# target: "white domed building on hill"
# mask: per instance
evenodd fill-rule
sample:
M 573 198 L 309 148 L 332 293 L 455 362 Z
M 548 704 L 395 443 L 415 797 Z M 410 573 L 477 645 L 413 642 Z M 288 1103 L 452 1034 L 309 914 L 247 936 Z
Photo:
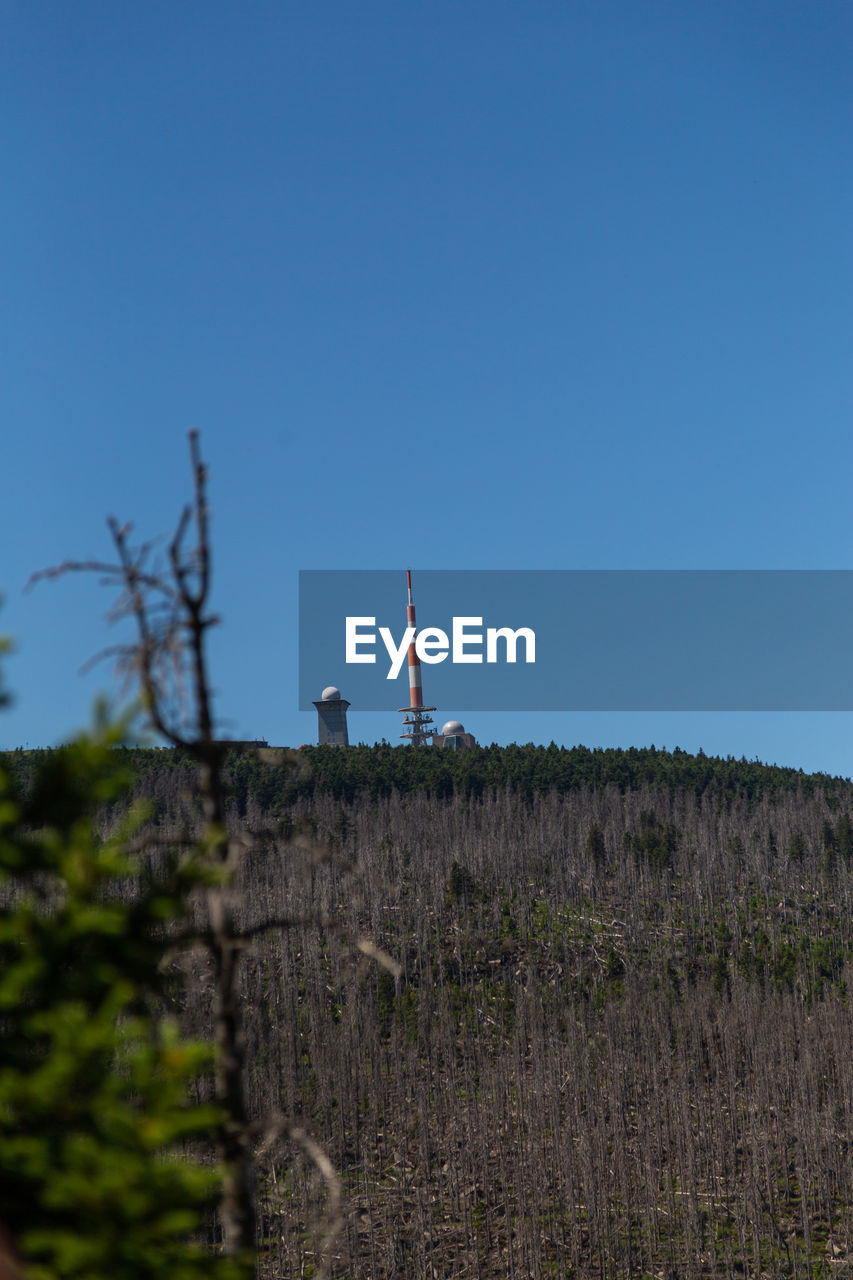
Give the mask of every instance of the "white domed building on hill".
M 455 749 L 472 747 L 476 745 L 476 741 L 473 735 L 465 732 L 464 727 L 458 720 L 449 720 L 443 726 L 440 734 L 433 735 L 433 745 L 449 747 Z
M 329 685 L 323 691 L 320 700 L 313 703 L 318 713 L 318 745 L 349 746 L 346 713 L 350 703 L 342 698 L 339 689 L 335 686 Z

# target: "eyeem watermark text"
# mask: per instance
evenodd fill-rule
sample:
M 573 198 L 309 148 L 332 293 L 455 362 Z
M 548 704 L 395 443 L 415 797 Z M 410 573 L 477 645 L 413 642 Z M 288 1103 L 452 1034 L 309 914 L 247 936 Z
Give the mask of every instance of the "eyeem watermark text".
M 395 680 L 399 674 L 410 646 L 414 642 L 417 655 L 422 663 L 433 664 L 444 662 L 449 655 L 453 664 L 499 663 L 499 641 L 502 642 L 503 660 L 511 664 L 516 663 L 519 639 L 524 642 L 525 663 L 535 663 L 535 633 L 532 628 L 488 627 L 485 631 L 485 660 L 483 654 L 484 638 L 482 617 L 453 616 L 451 635 L 439 628 L 428 627 L 416 629 L 410 626 L 404 630 L 400 643 L 396 643 L 390 628 L 380 627 L 377 632 L 387 651 L 390 661 L 387 680 Z M 374 664 L 377 660 L 375 652 L 360 652 L 376 645 L 378 636 L 375 630 L 376 616 L 346 616 L 346 664 Z

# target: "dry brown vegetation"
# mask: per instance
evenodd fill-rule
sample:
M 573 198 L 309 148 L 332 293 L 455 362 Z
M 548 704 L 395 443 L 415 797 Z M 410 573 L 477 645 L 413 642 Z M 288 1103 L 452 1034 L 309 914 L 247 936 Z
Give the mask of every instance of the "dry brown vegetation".
M 249 1111 L 302 1116 L 337 1165 L 346 1190 L 346 1223 L 335 1247 L 333 1275 L 361 1280 L 441 1277 L 844 1276 L 852 1273 L 850 1136 L 853 1131 L 853 1036 L 847 990 L 852 943 L 849 797 L 794 790 L 749 800 L 656 787 L 630 791 L 606 787 L 521 798 L 509 791 L 440 799 L 417 792 L 343 802 L 321 792 L 296 802 L 288 821 L 333 848 L 334 859 L 307 864 L 291 840 L 260 837 L 242 861 L 237 929 L 285 916 L 325 922 L 260 933 L 243 961 L 241 984 Z M 316 1170 L 282 1149 L 259 1164 L 258 1231 L 267 1277 L 312 1276 L 323 1187 Z M 189 804 L 168 769 L 139 786 L 158 797 L 161 834 Z M 367 935 L 400 960 L 402 977 L 366 963 L 353 942 Z M 270 817 L 249 796 L 245 817 L 257 829 Z M 205 1030 L 205 1001 L 191 997 L 186 1015 Z

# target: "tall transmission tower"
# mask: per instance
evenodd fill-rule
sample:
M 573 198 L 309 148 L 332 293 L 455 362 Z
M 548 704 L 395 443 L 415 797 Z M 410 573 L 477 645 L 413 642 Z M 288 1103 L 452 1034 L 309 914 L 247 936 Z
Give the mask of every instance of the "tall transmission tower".
M 409 738 L 413 746 L 428 745 L 428 741 L 434 732 L 432 716 L 427 713 L 437 709 L 431 706 L 424 706 L 421 682 L 421 665 L 415 647 L 416 632 L 408 651 L 408 666 L 410 693 L 410 706 L 398 709 L 404 716 L 404 731 L 400 738 Z M 407 607 L 407 626 L 416 627 L 415 610 L 412 593 L 411 570 L 406 570 L 408 598 Z

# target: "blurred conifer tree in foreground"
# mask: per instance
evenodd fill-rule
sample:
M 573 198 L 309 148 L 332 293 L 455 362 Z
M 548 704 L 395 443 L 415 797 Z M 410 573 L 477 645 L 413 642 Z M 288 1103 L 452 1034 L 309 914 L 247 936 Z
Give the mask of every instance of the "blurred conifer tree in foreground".
M 23 796 L 0 767 L 0 1169 L 0 1214 L 24 1261 L 19 1272 L 30 1280 L 51 1280 L 55 1277 L 239 1280 L 251 1271 L 236 1258 L 213 1257 L 198 1239 L 220 1194 L 220 1169 L 186 1149 L 196 1139 L 210 1140 L 221 1119 L 220 1106 L 190 1102 L 190 1086 L 212 1066 L 212 1046 L 182 1039 L 172 1019 L 162 1016 L 164 950 L 170 933 L 185 922 L 186 894 L 204 875 L 191 857 L 168 860 L 155 879 L 131 851 L 143 813 L 133 809 L 116 835 L 102 842 L 95 827 L 96 810 L 119 797 L 129 781 L 113 748 L 122 731 L 103 720 L 94 734 L 47 756 L 32 785 Z

